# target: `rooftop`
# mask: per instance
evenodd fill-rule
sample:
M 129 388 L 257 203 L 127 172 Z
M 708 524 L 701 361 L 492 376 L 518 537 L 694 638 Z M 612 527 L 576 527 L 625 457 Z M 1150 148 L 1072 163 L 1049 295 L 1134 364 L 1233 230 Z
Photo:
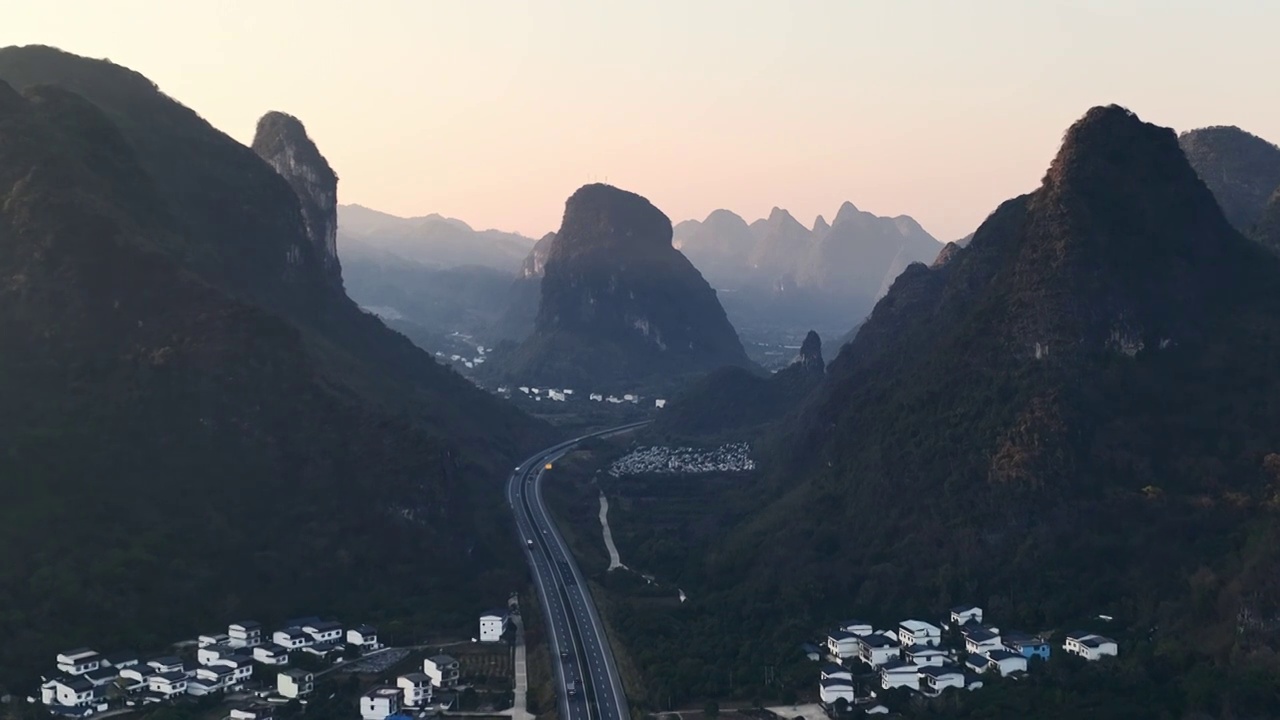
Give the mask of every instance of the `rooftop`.
M 893 640 L 883 635 L 873 634 L 859 639 L 862 645 L 873 648 L 882 648 L 897 647 L 897 643 Z
M 931 666 L 920 668 L 919 673 L 923 675 L 927 675 L 935 678 L 939 678 L 955 676 L 963 676 L 963 671 L 959 668 L 954 666 L 944 665 L 942 666 Z
M 988 652 L 987 656 L 990 660 L 998 662 L 1004 660 L 1025 657 L 1020 654 L 1003 649 L 998 649 Z
M 842 630 L 836 630 L 829 633 L 828 638 L 837 641 L 853 639 L 859 637 L 852 633 Z
M 900 622 L 900 627 L 913 634 L 940 634 L 940 628 L 929 623 L 923 621 L 911 619 Z

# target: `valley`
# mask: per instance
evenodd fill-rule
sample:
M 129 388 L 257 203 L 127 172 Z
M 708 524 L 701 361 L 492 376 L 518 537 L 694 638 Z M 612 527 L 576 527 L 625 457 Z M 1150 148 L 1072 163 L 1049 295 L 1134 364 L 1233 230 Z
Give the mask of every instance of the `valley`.
M 376 7 L 229 3 L 88 8 L 51 0 L 14 9 L 5 22 L 34 44 L 0 47 L 0 682 L 0 720 L 443 720 L 852 720 L 856 718 L 1254 720 L 1280 717 L 1280 291 L 1280 111 L 1245 69 L 1268 67 L 1280 9 L 1230 0 L 1205 8 L 1086 6 L 807 3 L 613 7 L 572 0 L 549 7 L 391 2 Z

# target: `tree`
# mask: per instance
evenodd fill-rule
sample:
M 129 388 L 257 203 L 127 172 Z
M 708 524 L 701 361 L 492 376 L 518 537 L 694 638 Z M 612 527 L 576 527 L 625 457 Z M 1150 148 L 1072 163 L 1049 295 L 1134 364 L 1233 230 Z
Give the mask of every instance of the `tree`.
M 704 716 L 710 718 L 714 718 L 718 716 L 720 711 L 718 701 L 712 699 L 707 701 L 704 707 Z

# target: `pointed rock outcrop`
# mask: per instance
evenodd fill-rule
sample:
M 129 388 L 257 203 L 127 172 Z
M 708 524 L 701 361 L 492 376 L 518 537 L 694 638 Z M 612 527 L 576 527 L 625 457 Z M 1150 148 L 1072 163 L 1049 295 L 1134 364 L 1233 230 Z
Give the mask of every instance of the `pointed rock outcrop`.
M 342 287 L 341 268 L 337 251 L 337 176 L 308 135 L 301 121 L 291 115 L 273 111 L 264 115 L 258 122 L 252 149 L 287 181 L 298 197 L 308 238 L 329 284 Z

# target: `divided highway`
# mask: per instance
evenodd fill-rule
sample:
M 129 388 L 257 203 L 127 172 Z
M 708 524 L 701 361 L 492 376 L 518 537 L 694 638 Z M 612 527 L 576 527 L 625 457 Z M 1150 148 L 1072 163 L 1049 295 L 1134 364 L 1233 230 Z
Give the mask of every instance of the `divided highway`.
M 542 499 L 541 482 L 546 464 L 553 463 L 585 439 L 610 436 L 639 428 L 650 421 L 644 421 L 587 434 L 542 450 L 516 467 L 509 480 L 507 498 L 515 515 L 519 537 L 526 550 L 545 615 L 560 707 L 560 717 L 565 720 L 630 720 L 629 710 L 605 631 L 579 568 L 553 521 Z

